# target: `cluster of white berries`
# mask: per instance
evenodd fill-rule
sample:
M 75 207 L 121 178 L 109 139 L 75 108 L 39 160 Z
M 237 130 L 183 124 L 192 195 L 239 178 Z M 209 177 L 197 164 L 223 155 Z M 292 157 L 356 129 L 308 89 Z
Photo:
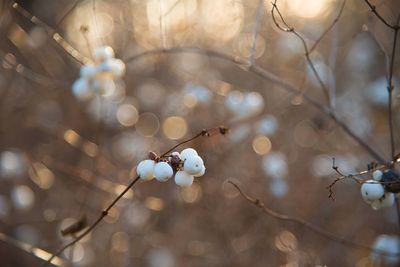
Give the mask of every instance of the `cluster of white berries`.
M 199 177 L 204 175 L 206 169 L 203 160 L 193 148 L 186 148 L 181 153 L 175 152 L 170 153 L 172 154 L 160 159 L 154 152 L 150 152 L 149 159 L 140 162 L 137 167 L 137 173 L 140 178 L 144 180 L 150 180 L 154 178 L 161 182 L 165 182 L 174 176 L 175 183 L 180 186 L 186 187 L 191 186 L 194 180 L 194 177 Z
M 384 186 L 381 182 L 386 182 L 382 180 L 386 180 L 388 179 L 383 179 L 386 174 L 390 175 L 390 170 L 384 173 L 380 170 L 377 170 L 372 173 L 372 179 L 367 181 L 362 184 L 361 189 L 361 193 L 364 201 L 371 205 L 371 207 L 375 210 L 392 206 L 395 201 L 395 197 L 394 193 L 387 191 Z
M 72 92 L 78 99 L 83 101 L 90 100 L 95 93 L 103 94 L 112 93 L 111 91 L 115 88 L 115 81 L 121 79 L 125 72 L 125 63 L 121 60 L 116 58 L 113 49 L 107 45 L 102 47 L 98 47 L 94 49 L 93 54 L 94 64 L 86 64 L 81 67 L 80 72 L 80 78 L 75 81 L 72 86 Z

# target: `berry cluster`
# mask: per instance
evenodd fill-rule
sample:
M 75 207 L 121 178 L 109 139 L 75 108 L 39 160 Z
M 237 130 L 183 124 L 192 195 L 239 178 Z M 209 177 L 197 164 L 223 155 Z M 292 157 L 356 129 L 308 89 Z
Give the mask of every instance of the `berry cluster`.
M 171 154 L 161 158 L 157 156 L 154 152 L 150 152 L 149 159 L 140 162 L 137 167 L 137 173 L 142 180 L 150 180 L 154 178 L 161 182 L 165 182 L 174 176 L 175 183 L 180 186 L 186 187 L 191 186 L 194 180 L 194 177 L 199 177 L 204 175 L 206 169 L 202 158 L 198 155 L 197 151 L 191 148 L 186 148 L 181 153 L 173 152 Z
M 125 63 L 121 60 L 116 58 L 113 49 L 107 45 L 102 47 L 98 47 L 94 49 L 93 54 L 94 64 L 86 64 L 81 67 L 80 72 L 80 78 L 75 81 L 72 86 L 72 93 L 80 100 L 85 101 L 91 99 L 95 93 L 106 94 L 111 92 L 115 86 L 115 81 L 122 78 L 125 73 Z
M 394 181 L 399 179 L 398 178 L 397 174 L 391 170 L 387 170 L 383 172 L 381 170 L 377 170 L 373 172 L 372 177 L 374 179 L 368 180 L 362 184 L 361 189 L 361 193 L 364 201 L 371 205 L 371 207 L 375 210 L 392 206 L 395 201 L 395 192 L 390 184 Z

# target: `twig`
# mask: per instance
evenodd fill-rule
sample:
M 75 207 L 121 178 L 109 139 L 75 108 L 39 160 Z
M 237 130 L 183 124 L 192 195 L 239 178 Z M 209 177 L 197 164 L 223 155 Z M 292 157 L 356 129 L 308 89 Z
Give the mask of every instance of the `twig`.
M 365 250 L 373 253 L 382 255 L 387 256 L 399 256 L 400 253 L 390 254 L 382 250 L 375 249 L 371 247 L 361 244 L 355 242 L 342 237 L 339 237 L 325 230 L 320 227 L 302 219 L 297 217 L 290 216 L 286 214 L 280 213 L 266 206 L 263 202 L 256 198 L 250 196 L 243 192 L 241 188 L 237 184 L 232 181 L 229 181 L 238 191 L 243 198 L 247 201 L 263 211 L 266 215 L 270 216 L 279 220 L 292 222 L 300 225 L 305 227 L 314 232 L 330 240 L 346 246 L 352 248 Z
M 271 73 L 254 63 L 254 64 L 248 67 L 248 71 L 255 74 L 264 80 L 275 84 L 282 89 L 294 95 L 302 95 L 307 102 L 329 117 L 351 137 L 355 141 L 376 160 L 380 163 L 384 163 L 385 161 L 370 145 L 358 136 L 343 122 L 339 119 L 333 111 L 328 109 L 318 101 L 274 74 Z M 240 66 L 248 65 L 248 62 L 237 57 L 210 49 L 193 47 L 174 47 L 174 48 L 150 50 L 124 59 L 127 64 L 142 58 L 164 54 L 192 53 L 222 59 L 233 63 Z
M 368 0 L 364 0 L 364 1 L 369 7 L 371 12 L 375 14 L 376 17 L 388 27 L 394 30 L 399 28 L 399 25 L 393 25 L 387 22 L 380 14 L 377 10 L 375 5 L 374 5 Z
M 331 30 L 338 22 L 340 19 L 340 18 L 342 15 L 346 2 L 346 0 L 343 0 L 342 4 L 341 5 L 340 9 L 337 15 L 330 25 L 330 26 L 326 28 L 326 29 L 321 35 L 315 42 L 311 48 L 309 50 L 310 55 L 322 40 Z
M 392 95 L 394 90 L 393 79 L 394 63 L 395 59 L 397 43 L 397 40 L 399 28 L 399 24 L 400 16 L 398 16 L 397 23 L 396 27 L 393 30 L 393 42 L 392 51 L 390 59 L 390 64 L 388 82 L 388 99 L 389 97 L 388 106 L 388 112 L 389 116 L 388 116 L 390 132 L 391 154 L 391 159 L 393 160 L 395 156 L 395 142 L 394 138 L 393 119 L 392 103 L 393 97 Z
M 54 258 L 58 256 L 68 248 L 72 246 L 78 242 L 84 237 L 97 227 L 98 224 L 107 216 L 109 212 L 122 197 L 140 180 L 140 176 L 136 176 L 124 190 L 104 209 L 96 220 L 81 234 L 76 236 L 76 238 L 65 245 L 52 255 L 42 266 L 44 267 L 51 263 Z M 199 133 L 194 136 L 193 137 L 183 141 L 174 146 L 162 155 L 166 155 L 172 151 L 176 148 L 180 146 L 196 139 L 203 136 L 210 136 L 217 132 L 223 134 L 223 131 L 220 129 L 227 129 L 223 127 L 217 127 L 219 128 L 214 128 L 207 130 L 203 130 Z
M 273 1 L 272 6 L 271 13 L 273 21 L 277 27 L 279 29 L 283 31 L 284 32 L 288 32 L 294 34 L 301 42 L 303 46 L 304 51 L 304 55 L 309 66 L 314 76 L 317 80 L 321 88 L 324 93 L 329 105 L 330 110 L 332 106 L 330 98 L 329 90 L 325 84 L 322 80 L 317 70 L 316 69 L 314 64 L 310 56 L 310 51 L 304 38 L 291 26 L 286 22 L 276 3 L 277 3 L 277 0 Z M 275 11 L 284 25 L 285 26 L 281 26 L 278 22 L 275 16 Z
M 249 64 L 252 65 L 254 64 L 257 42 L 257 40 L 259 28 L 261 24 L 264 12 L 264 4 L 263 6 L 264 0 L 259 0 L 259 2 L 257 8 L 257 13 L 253 30 L 253 38 L 252 45 L 250 49 L 249 60 Z

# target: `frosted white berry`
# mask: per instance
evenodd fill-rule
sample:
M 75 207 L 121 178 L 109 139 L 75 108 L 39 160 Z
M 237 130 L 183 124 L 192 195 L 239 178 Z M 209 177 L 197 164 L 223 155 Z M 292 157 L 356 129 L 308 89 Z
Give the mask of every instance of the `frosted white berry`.
M 382 178 L 383 172 L 380 170 L 375 170 L 372 174 L 372 178 L 377 181 L 380 181 Z
M 101 77 L 103 78 L 99 78 L 93 81 L 93 90 L 104 96 L 107 95 L 111 95 L 115 92 L 116 88 L 116 85 L 113 79 L 109 79 L 108 77 Z
M 96 75 L 98 70 L 97 69 L 95 65 L 91 64 L 85 64 L 87 65 L 83 65 L 80 70 L 80 76 L 85 78 L 90 79 L 94 78 Z
M 101 62 L 107 59 L 114 58 L 114 53 L 113 49 L 109 46 L 101 46 L 103 47 L 98 47 L 94 49 L 93 54 L 94 60 L 97 62 Z
M 140 162 L 137 167 L 137 173 L 140 177 L 141 179 L 146 180 L 150 180 L 154 178 L 154 173 L 155 161 L 151 160 L 144 160 Z
M 175 182 L 178 186 L 187 187 L 192 185 L 193 184 L 194 176 L 187 173 L 184 171 L 178 171 L 175 175 L 175 179 L 174 177 Z
M 198 154 L 196 150 L 192 148 L 187 148 L 185 149 L 181 152 L 180 157 L 183 161 L 184 160 L 188 157 L 193 156 L 198 156 Z
M 204 167 L 204 163 L 200 156 L 195 155 L 191 155 L 191 156 L 186 157 L 185 161 L 184 159 L 183 170 L 188 173 L 192 175 L 197 174 L 201 172 L 203 167 Z
M 162 182 L 166 181 L 172 177 L 173 175 L 173 170 L 171 166 L 168 163 L 164 162 L 157 162 L 154 168 L 154 175 L 157 180 Z
M 174 152 L 171 153 L 172 156 L 176 156 L 180 158 L 181 158 L 181 156 L 179 152 L 174 151 Z
M 73 93 L 79 100 L 84 101 L 91 99 L 93 96 L 93 92 L 91 89 L 90 84 L 88 80 L 84 78 L 79 78 L 73 83 L 72 87 L 72 91 Z
M 378 182 L 374 180 L 369 180 L 362 184 L 361 188 L 361 192 L 362 196 L 365 201 L 370 202 L 377 200 L 379 200 L 384 194 L 384 189 L 382 185 Z
M 195 174 L 194 173 L 194 177 L 200 177 L 204 175 L 205 173 L 205 171 L 206 169 L 204 165 L 202 166 L 202 170 L 199 172 Z
M 117 78 L 121 78 L 125 73 L 125 64 L 122 60 L 118 59 L 111 58 L 106 60 L 102 63 L 99 66 L 99 70 L 103 72 L 107 72 L 111 74 L 115 77 Z
M 389 192 L 385 192 L 384 196 L 380 199 L 382 209 L 383 208 L 392 207 L 395 201 L 395 197 L 394 193 Z

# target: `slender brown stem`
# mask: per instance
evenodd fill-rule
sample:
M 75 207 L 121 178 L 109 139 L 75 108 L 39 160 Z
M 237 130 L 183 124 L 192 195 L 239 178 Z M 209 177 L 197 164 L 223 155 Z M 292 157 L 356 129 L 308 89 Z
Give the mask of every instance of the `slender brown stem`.
M 397 28 L 398 30 L 399 26 L 397 25 L 393 25 L 387 22 L 380 14 L 377 10 L 375 5 L 374 5 L 368 0 L 364 0 L 364 1 L 369 7 L 371 12 L 383 23 L 388 27 L 394 30 Z
M 389 116 L 388 116 L 390 132 L 391 152 L 391 160 L 393 160 L 395 156 L 395 142 L 394 137 L 393 116 L 392 104 L 393 100 L 393 91 L 394 89 L 393 80 L 394 64 L 395 60 L 398 35 L 399 28 L 398 26 L 400 18 L 400 15 L 397 20 L 397 25 L 393 30 L 393 40 L 392 51 L 390 59 L 390 64 L 388 82 L 388 96 L 389 100 L 388 105 L 388 112 Z
M 86 230 L 71 241 L 65 245 L 52 255 L 42 266 L 44 267 L 49 265 L 54 258 L 58 256 L 68 248 L 72 246 L 78 242 L 84 237 L 95 229 L 100 222 L 107 216 L 109 212 L 122 197 L 140 180 L 140 176 L 136 176 L 115 199 L 103 210 L 99 216 Z M 207 130 L 203 130 L 197 134 L 192 137 L 177 144 L 163 154 L 162 156 L 166 155 L 172 151 L 176 148 L 182 145 L 192 141 L 200 137 L 205 136 L 209 136 L 212 134 L 217 132 L 221 134 L 224 134 L 221 129 L 226 129 L 223 127 L 217 127 L 219 128 L 214 128 Z
M 257 8 L 257 13 L 253 30 L 253 36 L 252 45 L 250 49 L 249 60 L 250 65 L 254 64 L 255 57 L 256 51 L 258 32 L 259 32 L 259 28 L 261 24 L 264 12 L 264 0 L 259 0 L 259 2 Z
M 354 242 L 343 237 L 340 237 L 327 231 L 320 227 L 300 218 L 287 215 L 287 214 L 280 213 L 266 206 L 263 202 L 258 199 L 251 196 L 243 192 L 243 191 L 235 182 L 229 181 L 238 191 L 243 198 L 247 201 L 263 211 L 266 215 L 270 216 L 279 220 L 292 222 L 300 225 L 307 228 L 315 233 L 328 239 L 335 242 L 351 248 L 360 249 L 368 251 L 377 254 L 388 256 L 396 256 L 400 255 L 400 253 L 390 254 L 382 250 L 375 249 L 369 246 Z

